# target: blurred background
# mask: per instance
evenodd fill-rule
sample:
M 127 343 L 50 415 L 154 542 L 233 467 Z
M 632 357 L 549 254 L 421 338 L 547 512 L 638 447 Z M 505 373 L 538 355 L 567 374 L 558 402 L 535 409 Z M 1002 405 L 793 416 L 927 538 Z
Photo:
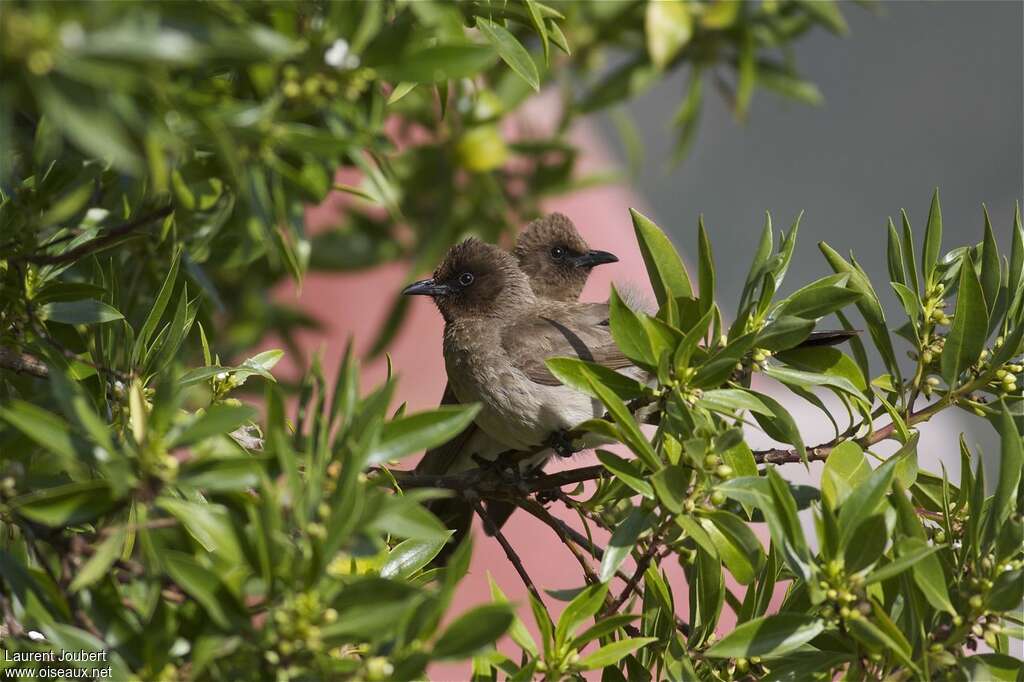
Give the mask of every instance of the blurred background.
M 843 255 L 852 250 L 875 284 L 887 282 L 884 235 L 888 216 L 899 225 L 899 209 L 906 209 L 918 239 L 922 235 L 933 188 L 940 188 L 946 248 L 981 241 L 983 223 L 982 204 L 987 205 L 1000 246 L 1008 246 L 1015 204 L 1024 194 L 1024 2 L 887 2 L 866 11 L 843 5 L 850 32 L 843 40 L 818 31 L 793 46 L 802 74 L 825 95 L 820 107 L 809 107 L 760 91 L 753 99 L 748 120 L 740 126 L 721 97 L 705 97 L 705 110 L 688 159 L 671 169 L 671 147 L 665 144 L 667 112 L 672 112 L 684 86 L 682 77 L 669 79 L 627 105 L 645 153 L 631 187 L 651 208 L 654 217 L 685 253 L 695 250 L 697 215 L 702 213 L 716 247 L 719 295 L 726 305 L 737 300 L 766 210 L 771 212 L 776 231 L 788 228 L 800 211 L 805 211 L 785 293 L 830 271 L 816 244 L 824 240 Z M 967 431 L 972 441 L 988 447 L 997 440 L 986 424 L 945 414 L 948 430 Z M 609 116 L 601 116 L 601 131 L 622 164 L 630 163 L 630 153 Z M 877 291 L 891 316 L 904 314 L 894 293 Z M 904 343 L 897 338 L 897 352 L 902 358 Z
M 669 171 L 671 147 L 665 144 L 668 112 L 673 111 L 684 85 L 682 77 L 672 77 L 627 105 L 642 141 L 645 159 L 632 186 L 647 201 L 660 225 L 684 248 L 695 245 L 696 215 L 702 212 L 722 254 L 736 248 L 737 258 L 722 258 L 720 287 L 726 301 L 737 301 L 748 259 L 766 210 L 771 211 L 777 229 L 786 229 L 800 210 L 805 210 L 790 285 L 829 272 L 815 245 L 823 239 L 843 254 L 852 249 L 872 278 L 885 279 L 885 219 L 907 209 L 917 235 L 922 234 L 932 190 L 940 187 L 947 244 L 980 242 L 982 225 L 981 203 L 988 205 L 997 237 L 1008 243 L 1015 202 L 1021 198 L 1024 181 L 1024 56 L 1021 37 L 1024 30 L 1024 2 L 893 2 L 876 5 L 874 13 L 844 5 L 850 32 L 843 40 L 818 31 L 792 46 L 804 77 L 818 85 L 825 98 L 820 107 L 807 107 L 761 91 L 754 97 L 747 123 L 738 126 L 722 98 L 706 97 L 700 129 L 685 163 Z M 629 157 L 608 116 L 601 116 L 601 131 L 624 164 Z M 896 299 L 882 294 L 895 307 Z

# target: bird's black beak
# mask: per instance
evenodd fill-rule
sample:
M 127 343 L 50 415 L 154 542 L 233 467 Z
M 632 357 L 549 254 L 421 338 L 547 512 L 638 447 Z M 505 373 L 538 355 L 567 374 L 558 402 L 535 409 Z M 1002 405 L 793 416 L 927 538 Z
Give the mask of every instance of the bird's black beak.
M 401 293 L 404 295 L 424 295 L 433 297 L 442 296 L 449 293 L 449 286 L 442 284 L 438 284 L 432 279 L 425 279 L 413 283 L 404 288 Z
M 618 257 L 609 252 L 597 250 L 591 250 L 577 257 L 573 260 L 575 267 L 586 267 L 591 268 L 598 265 L 618 262 Z

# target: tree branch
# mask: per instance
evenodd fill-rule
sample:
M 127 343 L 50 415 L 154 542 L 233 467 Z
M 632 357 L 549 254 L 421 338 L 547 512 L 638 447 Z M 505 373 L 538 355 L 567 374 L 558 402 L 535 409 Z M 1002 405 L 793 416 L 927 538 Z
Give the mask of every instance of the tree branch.
M 440 488 L 461 492 L 472 492 L 482 497 L 501 499 L 520 499 L 523 495 L 586 481 L 610 477 L 610 472 L 601 465 L 588 466 L 525 479 L 517 486 L 510 486 L 508 481 L 488 470 L 478 468 L 455 474 L 417 474 L 412 472 L 390 471 L 401 488 L 420 488 L 425 487 Z
M 948 394 L 938 401 L 916 412 L 911 412 L 905 422 L 909 426 L 926 421 L 953 402 L 962 394 L 969 393 L 974 384 L 969 384 L 957 392 Z M 756 464 L 776 464 L 797 463 L 803 461 L 798 451 L 794 449 L 773 449 L 753 451 Z M 884 426 L 852 441 L 859 445 L 867 447 L 892 438 L 896 430 L 896 423 L 890 422 Z M 849 439 L 843 436 L 806 449 L 808 461 L 824 461 L 835 447 Z
M 59 264 L 73 261 L 83 256 L 102 250 L 111 246 L 118 240 L 136 230 L 152 222 L 165 218 L 173 212 L 173 207 L 168 205 L 137 217 L 118 226 L 104 232 L 96 238 L 60 254 L 31 254 L 13 259 L 38 265 L 48 265 Z
M 11 370 L 17 373 L 25 373 L 40 378 L 47 378 L 49 375 L 49 371 L 46 365 L 41 361 L 33 356 L 6 348 L 0 346 L 0 369 L 6 369 Z
M 542 607 L 544 603 L 535 585 L 525 569 L 520 558 L 479 500 L 474 500 L 473 505 L 477 513 L 488 527 L 488 533 L 497 539 L 505 552 L 507 557 L 514 567 L 530 593 Z

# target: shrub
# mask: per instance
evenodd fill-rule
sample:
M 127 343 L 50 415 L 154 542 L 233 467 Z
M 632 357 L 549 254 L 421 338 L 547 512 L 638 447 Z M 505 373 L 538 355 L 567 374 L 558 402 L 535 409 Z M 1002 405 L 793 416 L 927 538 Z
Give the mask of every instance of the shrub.
M 623 101 L 670 71 L 687 70 L 689 85 L 677 119 L 680 151 L 693 137 L 704 83 L 717 69 L 735 76 L 725 87 L 742 118 L 757 84 L 812 103 L 818 92 L 775 55 L 815 24 L 844 29 L 835 4 L 819 2 L 546 3 L 35 3 L 6 7 L 0 18 L 0 240 L 0 475 L 0 615 L 9 652 L 108 652 L 74 666 L 109 670 L 113 679 L 416 679 L 433 660 L 472 658 L 475 677 L 558 678 L 601 667 L 607 679 L 782 678 L 846 670 L 851 678 L 1012 675 L 1020 663 L 1006 654 L 1021 599 L 1020 387 L 1024 245 L 1018 216 L 1009 260 L 1001 259 L 988 222 L 982 244 L 940 253 L 941 218 L 936 198 L 919 256 L 908 224 L 890 231 L 890 277 L 909 320 L 898 330 L 914 354 L 914 371 L 903 375 L 875 291 L 858 265 L 823 247 L 834 274 L 781 299 L 776 295 L 794 246 L 795 224 L 776 251 L 767 227 L 731 327 L 716 304 L 710 242 L 701 230 L 698 297 L 665 235 L 639 214 L 633 218 L 661 309 L 652 318 L 613 303 L 611 325 L 622 351 L 658 375 L 654 388 L 630 384 L 578 360 L 553 361 L 552 372 L 607 405 L 608 417 L 583 426 L 626 444 L 635 459 L 599 452 L 600 465 L 529 479 L 514 500 L 542 518 L 580 557 L 582 586 L 555 623 L 538 597 L 531 603 L 542 641 L 534 641 L 496 585 L 494 602 L 450 615 L 451 597 L 467 568 L 473 547 L 461 543 L 442 568 L 431 563 L 451 535 L 421 504 L 439 492 L 508 498 L 507 488 L 489 470 L 428 480 L 389 466 L 449 438 L 474 418 L 475 406 L 392 412 L 393 379 L 364 394 L 351 348 L 330 384 L 315 357 L 297 386 L 279 385 L 271 374 L 281 350 L 233 361 L 271 330 L 285 339 L 316 321 L 269 301 L 267 290 L 283 276 L 299 280 L 308 269 L 350 270 L 406 258 L 420 271 L 469 231 L 493 239 L 537 213 L 539 200 L 593 179 L 578 178 L 566 130 L 577 116 Z M 916 468 L 916 428 L 941 409 L 965 408 L 995 423 L 1002 445 L 993 495 L 965 443 L 959 484 Z M 774 399 L 748 389 L 754 372 L 766 374 L 817 406 L 816 390 L 831 390 L 849 410 L 850 422 L 829 443 L 807 448 L 792 417 Z M 581 94 L 566 89 L 559 125 L 541 138 L 505 141 L 501 126 L 534 90 L 560 74 L 588 82 Z M 857 306 L 886 371 L 871 373 L 861 340 L 852 340 L 852 358 L 834 348 L 798 349 L 818 318 Z M 334 189 L 357 197 L 336 228 L 311 236 L 303 210 Z M 587 523 L 616 529 L 604 550 L 553 518 L 541 502 L 555 494 Z M 821 490 L 787 485 L 780 464 L 825 459 Z M 681 593 L 659 568 L 678 559 L 686 565 L 689 614 L 675 616 Z M 788 447 L 753 453 L 744 439 L 755 423 Z M 886 439 L 901 450 L 872 471 L 868 449 Z M 817 546 L 804 536 L 795 514 L 808 506 L 818 523 Z M 374 345 L 383 350 L 403 319 L 399 300 Z M 507 631 L 523 653 L 516 661 L 493 652 L 491 645 Z M 726 604 L 742 624 L 716 642 L 713 633 Z M 657 430 L 649 438 L 632 414 L 643 403 Z M 772 540 L 767 551 L 749 527 L 766 522 Z M 782 606 L 767 612 L 777 583 L 789 584 Z M 726 572 L 747 588 L 742 599 L 725 586 Z M 625 53 L 620 66 L 605 74 L 602 57 Z M 997 653 L 969 655 L 980 638 Z M 560 487 L 595 480 L 593 493 Z M 284 415 L 289 395 L 298 406 L 293 420 Z

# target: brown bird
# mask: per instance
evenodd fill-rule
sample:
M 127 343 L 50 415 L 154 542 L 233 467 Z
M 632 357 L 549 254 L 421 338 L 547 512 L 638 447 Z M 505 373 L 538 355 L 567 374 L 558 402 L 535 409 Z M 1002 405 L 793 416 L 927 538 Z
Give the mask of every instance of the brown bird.
M 607 323 L 608 305 L 567 302 L 537 298 L 515 258 L 495 247 L 472 238 L 452 247 L 432 278 L 409 285 L 403 294 L 431 296 L 445 320 L 444 355 L 450 386 L 459 402 L 479 402 L 482 408 L 475 422 L 485 434 L 506 449 L 525 450 L 543 445 L 552 434 L 568 430 L 588 419 L 604 414 L 601 403 L 559 382 L 546 367 L 545 360 L 552 357 L 578 357 L 619 370 L 636 370 L 614 343 Z
M 598 265 L 617 262 L 618 258 L 609 252 L 590 249 L 569 218 L 560 213 L 554 213 L 531 222 L 519 236 L 513 251 L 520 268 L 528 277 L 532 289 L 537 297 L 557 301 L 577 301 L 593 268 Z
M 537 297 L 558 301 L 577 301 L 594 266 L 617 262 L 615 254 L 591 249 L 567 216 L 555 212 L 530 223 L 519 236 L 513 251 L 521 270 L 528 276 L 531 288 Z M 446 443 L 428 451 L 414 470 L 422 474 L 437 474 L 454 473 L 478 466 L 478 460 L 493 457 L 508 449 L 488 436 L 473 423 L 461 433 Z M 463 501 L 447 499 L 431 503 L 430 508 L 452 528 L 467 528 L 472 513 L 471 507 Z M 493 501 L 486 506 L 490 520 L 499 529 L 516 507 L 509 503 Z M 449 384 L 442 397 L 442 404 L 453 404 L 459 402 Z

